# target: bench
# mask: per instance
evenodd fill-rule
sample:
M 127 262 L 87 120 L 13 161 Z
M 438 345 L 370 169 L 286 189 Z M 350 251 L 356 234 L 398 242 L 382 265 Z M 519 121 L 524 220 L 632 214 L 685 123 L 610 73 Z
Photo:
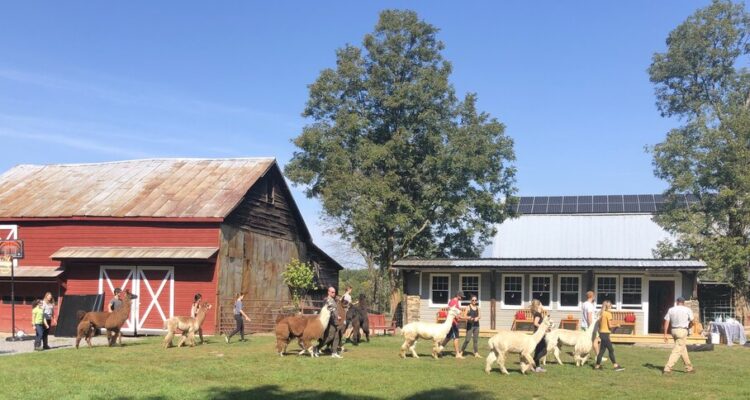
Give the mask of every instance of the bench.
M 385 316 L 382 314 L 372 314 L 368 313 L 368 320 L 369 328 L 372 334 L 377 334 L 377 331 L 383 330 L 383 335 L 387 335 L 389 332 L 395 335 L 396 325 L 396 320 L 392 319 L 388 325 L 385 321 Z
M 533 315 L 531 311 L 527 309 L 519 310 L 515 313 L 513 322 L 511 326 L 511 331 L 527 331 L 531 332 L 535 331 L 535 327 L 533 323 Z M 518 318 L 520 315 L 520 313 L 523 313 L 523 318 Z
M 447 318 L 448 310 L 449 310 L 448 306 L 443 308 L 439 309 L 436 314 L 436 322 L 439 323 L 443 323 Z M 468 310 L 467 307 L 462 307 L 460 308 L 461 312 L 457 319 L 459 321 L 466 319 Z
M 634 313 L 630 311 L 611 311 L 613 317 L 612 322 L 613 327 L 611 329 L 612 333 L 621 334 L 628 334 L 635 335 L 636 333 L 635 322 L 626 322 L 625 320 L 628 315 L 632 315 L 635 317 Z

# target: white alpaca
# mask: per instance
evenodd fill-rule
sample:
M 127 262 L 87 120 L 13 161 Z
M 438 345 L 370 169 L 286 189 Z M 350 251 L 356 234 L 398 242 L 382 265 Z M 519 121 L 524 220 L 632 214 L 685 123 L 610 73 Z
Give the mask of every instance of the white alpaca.
M 527 370 L 536 366 L 533 359 L 533 354 L 537 345 L 544 337 L 551 325 L 549 316 L 545 316 L 539 329 L 534 334 L 530 335 L 528 333 L 516 331 L 503 331 L 498 333 L 489 339 L 489 343 L 490 352 L 486 359 L 485 372 L 489 374 L 493 363 L 497 361 L 503 374 L 509 374 L 505 366 L 506 353 L 511 353 L 520 354 L 521 373 L 525 374 Z
M 409 349 L 414 358 L 419 358 L 415 349 L 416 343 L 418 339 L 433 340 L 433 345 L 432 356 L 437 359 L 443 348 L 441 343 L 447 335 L 455 318 L 460 314 L 459 308 L 451 308 L 445 321 L 440 324 L 420 321 L 412 322 L 403 327 L 402 334 L 405 339 L 401 347 L 400 354 L 400 358 L 406 358 L 406 350 Z
M 593 323 L 589 325 L 585 331 L 577 331 L 562 329 L 555 329 L 549 332 L 546 337 L 547 341 L 547 354 L 553 354 L 559 365 L 563 364 L 559 356 L 560 351 L 559 346 L 566 345 L 574 347 L 574 359 L 577 366 L 581 366 L 586 363 L 593 346 L 593 341 L 592 339 L 597 319 L 594 319 Z M 542 364 L 546 364 L 546 356 L 541 359 Z

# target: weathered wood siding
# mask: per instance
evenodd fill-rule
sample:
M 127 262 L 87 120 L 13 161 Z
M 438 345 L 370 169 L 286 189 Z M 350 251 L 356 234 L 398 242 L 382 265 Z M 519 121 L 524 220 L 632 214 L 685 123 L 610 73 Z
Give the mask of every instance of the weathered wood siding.
M 283 178 L 276 169 L 271 169 L 267 175 L 261 178 L 256 182 L 236 209 L 226 218 L 225 223 L 270 237 L 292 240 L 309 240 L 307 233 L 297 219 L 291 195 L 282 181 Z

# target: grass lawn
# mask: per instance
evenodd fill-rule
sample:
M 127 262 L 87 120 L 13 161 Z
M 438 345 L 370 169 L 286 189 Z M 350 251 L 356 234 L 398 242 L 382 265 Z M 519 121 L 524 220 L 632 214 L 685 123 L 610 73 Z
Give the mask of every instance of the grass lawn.
M 547 365 L 547 373 L 521 376 L 516 356 L 511 356 L 507 366 L 512 375 L 503 377 L 496 367 L 490 376 L 483 372 L 485 358 L 457 360 L 450 355 L 437 361 L 429 357 L 429 344 L 422 342 L 417 347 L 422 359 L 398 359 L 399 337 L 378 337 L 357 347 L 349 346 L 344 359 L 332 359 L 329 355 L 314 359 L 292 355 L 281 358 L 273 352 L 274 338 L 267 336 L 250 336 L 249 342 L 226 344 L 218 338 L 210 338 L 208 344 L 191 348 L 162 350 L 158 337 L 128 344 L 121 348 L 69 349 L 0 357 L 0 398 L 17 399 L 43 398 L 47 399 L 90 398 L 113 399 L 147 398 L 152 399 L 314 399 L 353 398 L 376 399 L 488 399 L 492 398 L 587 399 L 607 398 L 630 399 L 709 399 L 750 398 L 750 348 L 718 346 L 715 351 L 691 353 L 691 357 L 698 372 L 690 375 L 679 372 L 683 367 L 679 363 L 673 376 L 662 377 L 661 369 L 669 354 L 669 349 L 653 349 L 616 345 L 616 355 L 626 371 L 614 372 L 608 362 L 604 371 L 594 371 L 589 367 Z M 480 342 L 480 353 L 486 355 L 486 338 Z M 563 361 L 572 363 L 572 358 L 564 353 Z

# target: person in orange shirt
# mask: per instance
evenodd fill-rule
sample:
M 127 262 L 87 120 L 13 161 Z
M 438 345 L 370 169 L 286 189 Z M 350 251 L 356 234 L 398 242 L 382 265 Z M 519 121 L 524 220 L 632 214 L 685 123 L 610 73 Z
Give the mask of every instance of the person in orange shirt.
M 598 353 L 594 370 L 602 370 L 601 363 L 605 350 L 608 350 L 610 359 L 613 364 L 616 372 L 622 371 L 625 369 L 616 362 L 614 350 L 610 337 L 611 329 L 617 326 L 612 321 L 613 317 L 611 312 L 612 304 L 609 300 L 605 300 L 602 304 L 599 331 L 599 336 L 601 339 L 601 346 Z

